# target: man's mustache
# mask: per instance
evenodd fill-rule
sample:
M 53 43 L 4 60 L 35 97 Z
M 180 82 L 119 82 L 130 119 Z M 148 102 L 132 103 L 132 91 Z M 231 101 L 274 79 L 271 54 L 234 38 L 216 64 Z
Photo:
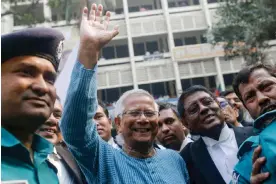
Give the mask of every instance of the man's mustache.
M 261 115 L 265 113 L 276 109 L 276 101 L 275 103 L 271 103 L 267 105 L 263 108 L 262 107 L 261 114 Z

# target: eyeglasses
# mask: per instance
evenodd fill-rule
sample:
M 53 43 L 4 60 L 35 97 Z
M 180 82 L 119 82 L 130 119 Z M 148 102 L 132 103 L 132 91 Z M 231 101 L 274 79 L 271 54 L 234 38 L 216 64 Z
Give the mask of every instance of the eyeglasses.
M 221 101 L 220 103 L 220 107 L 224 109 L 225 108 L 229 105 L 229 103 L 225 101 Z
M 152 119 L 157 117 L 159 116 L 159 112 L 157 111 L 142 111 L 132 110 L 128 110 L 130 111 L 126 111 L 122 113 L 122 115 L 126 115 L 130 116 L 134 118 L 138 118 L 141 117 L 142 113 L 147 119 Z

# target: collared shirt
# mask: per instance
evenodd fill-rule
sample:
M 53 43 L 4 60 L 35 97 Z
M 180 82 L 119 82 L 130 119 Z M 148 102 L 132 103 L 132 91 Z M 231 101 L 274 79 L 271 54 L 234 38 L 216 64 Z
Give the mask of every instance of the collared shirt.
M 202 138 L 206 145 L 208 151 L 214 163 L 221 175 L 225 182 L 228 183 L 231 181 L 232 177 L 232 173 L 234 169 L 234 167 L 238 162 L 237 154 L 238 150 L 238 148 L 235 136 L 234 131 L 231 129 L 226 125 L 225 125 L 221 132 L 220 136 L 218 141 L 208 137 L 202 137 Z
M 120 148 L 115 142 L 113 138 L 114 137 L 111 137 L 108 142 L 108 144 L 112 146 L 113 148 L 120 149 Z
M 47 161 L 47 156 L 51 153 L 53 149 L 53 145 L 43 138 L 35 134 L 33 140 L 32 147 L 34 154 L 33 163 L 31 160 L 29 151 L 27 149 L 20 141 L 4 128 L 1 128 L 1 157 L 2 155 L 1 162 L 1 181 L 27 180 L 29 184 L 58 184 L 58 179 L 56 173 L 56 168 L 52 164 Z
M 64 165 L 64 164 L 61 159 L 62 159 L 60 155 L 59 156 L 55 147 L 54 148 L 53 153 L 52 153 L 48 155 L 48 159 L 57 169 L 57 173 L 58 179 L 60 184 L 73 184 L 73 180 L 70 178 L 72 178 Z

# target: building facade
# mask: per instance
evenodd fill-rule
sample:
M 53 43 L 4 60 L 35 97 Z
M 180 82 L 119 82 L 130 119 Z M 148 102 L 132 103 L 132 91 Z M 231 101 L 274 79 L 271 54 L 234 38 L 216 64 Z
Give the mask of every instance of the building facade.
M 179 96 L 181 92 L 192 85 L 199 84 L 203 85 L 212 90 L 218 89 L 223 90 L 231 87 L 234 75 L 238 72 L 245 63 L 242 58 L 226 61 L 223 56 L 223 49 L 219 46 L 214 47 L 207 43 L 204 36 L 207 30 L 212 28 L 212 24 L 218 20 L 216 10 L 219 5 L 216 0 L 115 0 L 95 0 L 105 4 L 112 13 L 112 17 L 109 28 L 110 30 L 115 25 L 119 25 L 120 34 L 101 50 L 101 57 L 99 61 L 98 80 L 98 97 L 106 102 L 113 102 L 117 100 L 122 93 L 130 89 L 139 88 L 147 90 L 156 98 L 173 98 Z M 59 9 L 51 9 L 48 5 L 48 0 L 39 0 L 40 5 L 35 12 L 37 17 L 41 17 L 40 22 L 36 25 L 51 27 L 58 29 L 64 33 L 66 38 L 65 45 L 65 53 L 69 53 L 77 44 L 79 36 L 78 27 L 78 13 L 80 10 L 79 0 L 72 0 L 71 10 L 73 9 L 71 15 L 72 19 L 69 24 L 65 20 L 65 15 L 63 10 Z M 21 25 L 10 15 L 2 18 L 2 33 L 14 31 L 24 28 L 27 25 Z M 276 47 L 272 47 L 268 52 L 267 60 L 272 64 L 276 62 Z M 17 6 L 27 6 L 30 2 L 26 0 L 17 1 Z M 14 4 L 2 3 L 2 11 L 11 8 Z M 275 44 L 276 41 L 270 41 Z

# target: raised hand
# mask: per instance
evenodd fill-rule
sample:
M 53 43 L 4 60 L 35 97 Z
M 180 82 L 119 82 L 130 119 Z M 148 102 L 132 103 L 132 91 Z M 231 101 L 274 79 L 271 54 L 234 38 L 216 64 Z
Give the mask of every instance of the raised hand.
M 98 58 L 99 53 L 103 46 L 109 42 L 120 32 L 118 32 L 118 28 L 116 25 L 111 31 L 106 29 L 108 29 L 108 27 L 110 19 L 110 11 L 106 12 L 105 18 L 102 22 L 102 16 L 103 6 L 100 4 L 97 8 L 97 4 L 92 4 L 91 9 L 89 14 L 88 15 L 88 10 L 86 7 L 83 9 L 82 18 L 80 29 L 80 44 L 78 60 L 87 68 L 90 69 L 94 67 L 96 65 Z

